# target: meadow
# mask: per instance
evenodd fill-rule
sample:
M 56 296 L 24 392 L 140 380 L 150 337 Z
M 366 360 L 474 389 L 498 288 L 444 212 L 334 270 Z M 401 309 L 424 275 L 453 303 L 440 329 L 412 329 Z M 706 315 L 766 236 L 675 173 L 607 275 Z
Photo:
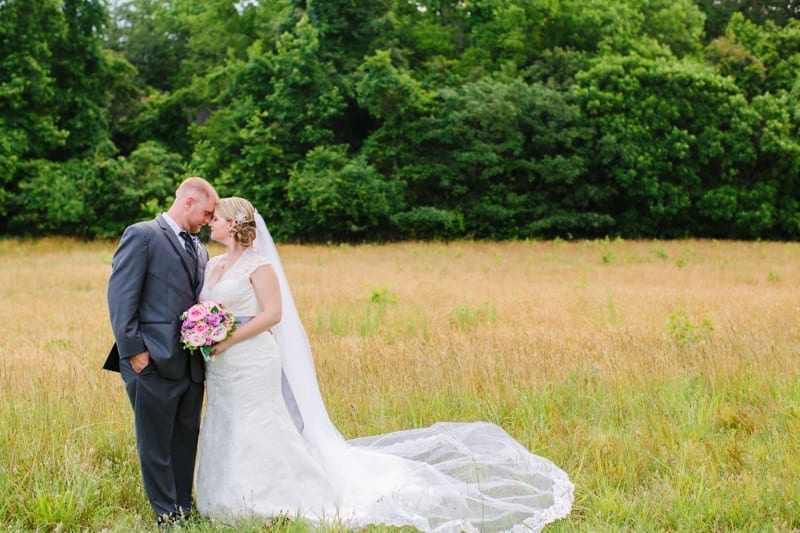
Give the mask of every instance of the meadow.
M 282 258 L 314 351 L 321 390 L 333 422 L 347 438 L 431 424 L 441 420 L 486 420 L 497 423 L 535 453 L 546 456 L 567 471 L 576 486 L 572 515 L 547 527 L 545 531 L 788 531 L 800 529 L 800 292 L 800 244 L 771 242 L 557 240 L 497 243 L 463 242 L 341 246 L 280 246 Z M 114 243 L 53 239 L 0 241 L 0 529 L 12 531 L 150 531 L 153 525 L 138 473 L 131 411 L 119 376 L 99 369 L 112 342 L 104 296 Z M 236 525 L 240 530 L 306 531 L 306 524 L 283 520 L 268 527 L 256 522 Z M 200 520 L 190 524 L 188 531 L 233 531 L 233 527 Z

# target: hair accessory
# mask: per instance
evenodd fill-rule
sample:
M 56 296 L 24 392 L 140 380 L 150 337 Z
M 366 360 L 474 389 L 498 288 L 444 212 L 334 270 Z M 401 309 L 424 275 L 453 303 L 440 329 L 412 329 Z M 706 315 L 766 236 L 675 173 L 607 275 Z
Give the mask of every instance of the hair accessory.
M 234 218 L 237 224 L 243 223 L 246 219 L 246 215 L 242 212 L 237 212 Z

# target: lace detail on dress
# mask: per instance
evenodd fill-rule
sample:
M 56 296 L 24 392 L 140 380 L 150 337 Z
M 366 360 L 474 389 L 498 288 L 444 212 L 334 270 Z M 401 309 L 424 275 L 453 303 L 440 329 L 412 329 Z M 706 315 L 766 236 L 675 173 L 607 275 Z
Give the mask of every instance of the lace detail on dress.
M 251 249 L 245 251 L 231 267 L 228 271 L 224 272 L 218 281 L 226 277 L 231 277 L 243 275 L 249 277 L 258 267 L 271 264 L 269 260 Z M 205 273 L 206 279 L 210 279 L 210 275 L 219 262 L 225 258 L 227 254 L 212 257 L 207 263 Z
M 247 250 L 211 285 L 206 285 L 200 295 L 200 300 L 210 300 L 221 304 L 236 316 L 253 316 L 261 310 L 250 282 L 249 277 L 258 267 L 270 264 L 269 260 L 251 250 Z M 206 266 L 206 281 L 211 280 L 211 272 L 226 255 L 213 257 Z
M 248 277 L 259 267 L 265 265 L 269 265 L 270 263 L 266 258 L 258 254 L 252 250 L 246 250 L 233 266 L 231 270 L 231 277 L 235 271 L 235 275 L 245 275 Z

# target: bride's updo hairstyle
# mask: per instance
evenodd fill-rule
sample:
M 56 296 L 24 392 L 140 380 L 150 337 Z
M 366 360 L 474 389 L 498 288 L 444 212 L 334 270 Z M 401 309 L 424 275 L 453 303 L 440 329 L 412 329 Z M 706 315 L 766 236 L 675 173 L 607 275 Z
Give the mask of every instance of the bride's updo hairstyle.
M 252 246 L 256 237 L 256 225 L 254 217 L 254 208 L 248 200 L 238 197 L 226 197 L 218 200 L 215 209 L 216 213 L 224 219 L 235 223 L 231 231 L 232 237 L 247 249 Z

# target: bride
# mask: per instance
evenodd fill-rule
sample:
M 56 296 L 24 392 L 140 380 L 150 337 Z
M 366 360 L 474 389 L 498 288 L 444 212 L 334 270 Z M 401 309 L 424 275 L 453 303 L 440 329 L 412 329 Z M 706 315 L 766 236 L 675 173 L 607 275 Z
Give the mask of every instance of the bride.
M 277 251 L 262 219 L 247 200 L 234 197 L 219 199 L 211 224 L 211 239 L 227 246 L 227 252 L 208 261 L 201 299 L 219 302 L 235 315 L 240 324 L 230 337 L 214 346 L 211 361 L 206 365 L 207 403 L 200 436 L 196 476 L 197 507 L 202 515 L 223 519 L 286 515 L 325 525 L 359 528 L 371 524 L 410 526 L 422 531 L 538 531 L 550 522 L 570 514 L 574 487 L 565 473 L 549 460 L 532 454 L 498 426 L 488 423 L 438 423 L 428 427 L 345 441 L 329 419 L 318 388 L 312 357 Z

